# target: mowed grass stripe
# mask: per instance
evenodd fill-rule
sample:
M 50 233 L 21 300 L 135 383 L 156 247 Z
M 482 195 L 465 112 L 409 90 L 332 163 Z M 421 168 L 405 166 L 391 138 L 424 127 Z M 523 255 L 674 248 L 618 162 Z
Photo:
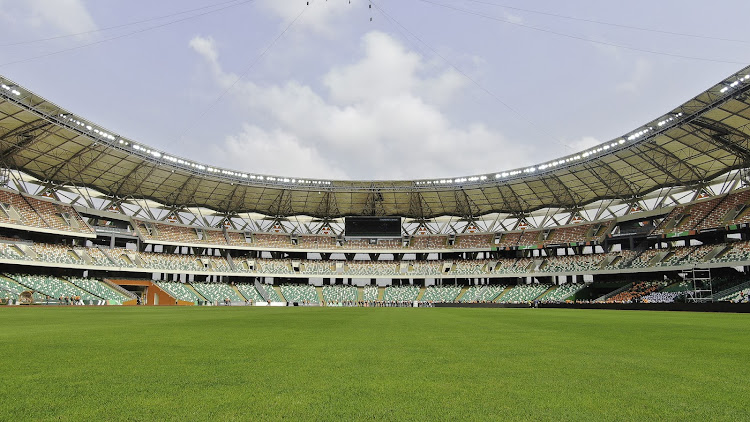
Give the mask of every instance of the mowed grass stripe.
M 745 418 L 749 392 L 746 368 L 750 360 L 749 316 L 737 314 L 538 309 L 288 308 L 164 308 L 73 307 L 67 308 L 0 308 L 0 407 L 8 420 L 82 420 L 86 419 L 129 420 L 201 419 L 244 420 L 314 419 L 319 420 L 489 420 L 496 419 L 567 420 L 701 419 L 734 420 Z

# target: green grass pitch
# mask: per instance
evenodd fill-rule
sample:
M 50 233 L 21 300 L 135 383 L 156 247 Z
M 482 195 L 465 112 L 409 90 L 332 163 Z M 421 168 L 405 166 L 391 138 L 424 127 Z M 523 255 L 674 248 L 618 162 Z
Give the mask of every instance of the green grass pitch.
M 0 420 L 19 420 L 373 420 L 748 420 L 750 389 L 750 316 L 738 314 L 543 309 L 285 308 L 187 308 L 101 307 L 39 308 L 0 308 Z

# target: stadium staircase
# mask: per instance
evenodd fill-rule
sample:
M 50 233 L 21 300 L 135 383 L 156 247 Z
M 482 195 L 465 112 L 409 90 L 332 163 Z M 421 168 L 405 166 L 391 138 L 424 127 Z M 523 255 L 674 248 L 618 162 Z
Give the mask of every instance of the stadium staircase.
M 417 296 L 416 301 L 421 301 L 426 291 L 426 289 L 423 285 L 421 288 L 420 286 L 420 290 Z
M 273 286 L 273 285 L 269 287 L 274 290 L 278 296 L 284 302 L 286 302 L 287 301 L 282 293 L 280 286 Z
M 44 217 L 32 204 L 24 195 L 20 195 L 22 199 L 28 206 L 39 218 L 47 227 L 48 228 L 53 228 L 53 227 Z
M 493 302 L 498 302 L 505 294 L 511 290 L 514 286 L 510 285 L 506 287 L 505 288 L 495 299 L 491 301 Z
M 81 249 L 74 249 L 73 252 L 79 259 L 80 260 L 84 262 L 84 264 L 91 266 L 94 265 L 93 261 L 90 255 L 85 250 Z
M 239 290 L 236 285 L 232 284 L 230 284 L 230 286 L 235 293 L 236 293 L 238 297 L 243 299 L 246 301 L 248 300 Z
M 633 262 L 642 254 L 649 248 L 648 240 L 645 240 L 639 244 L 634 250 L 635 252 L 630 260 L 625 261 L 624 259 L 619 262 L 621 263 L 620 268 L 630 267 Z
M 258 292 L 265 301 L 269 301 L 269 296 L 265 289 L 265 288 L 266 287 L 256 280 L 254 283 L 254 286 Z
M 323 304 L 325 302 L 324 299 L 322 291 L 322 287 L 316 286 L 314 287 L 317 295 L 318 301 L 319 304 Z
M 732 249 L 732 247 L 728 245 L 724 244 L 725 245 L 721 245 L 717 246 L 707 253 L 702 259 L 705 262 L 707 262 L 722 255 L 726 252 Z
M 714 211 L 728 199 L 731 195 L 731 193 L 726 193 L 720 200 L 716 202 L 712 208 L 702 216 L 702 218 L 695 223 L 693 227 L 687 228 L 691 230 L 700 227 L 703 222 L 712 215 Z
M 102 282 L 114 290 L 121 293 L 131 299 L 123 303 L 123 305 L 129 305 L 137 303 L 137 298 L 135 294 L 108 279 L 102 279 Z M 134 303 L 129 303 L 132 301 Z
M 100 247 L 102 246 L 96 245 L 96 248 L 99 249 L 102 254 L 111 262 L 113 266 L 117 266 L 117 264 L 113 258 L 110 255 L 105 248 Z
M 466 292 L 469 290 L 470 286 L 468 286 L 464 285 L 461 289 L 458 295 L 455 300 L 457 302 L 459 302 Z
M 378 290 L 377 301 L 383 301 L 384 294 L 385 288 L 379 287 L 378 286 Z
M 230 253 L 228 252 L 227 252 L 225 257 L 232 272 L 237 272 L 237 269 L 233 261 L 233 259 Z
M 616 255 L 614 256 L 606 256 L 598 267 L 599 270 L 604 270 L 611 266 L 613 267 L 621 261 L 622 261 L 622 257 L 620 255 Z
M 541 295 L 537 296 L 534 300 L 539 300 L 543 299 L 546 295 L 555 290 L 558 286 L 554 285 L 551 285 L 548 289 L 544 291 Z
M 202 295 L 189 283 L 184 283 L 185 287 L 192 292 L 199 298 L 205 302 L 210 302 Z
M 358 286 L 357 289 L 357 301 L 363 301 L 364 295 L 364 289 L 362 286 Z
M 38 254 L 26 244 L 20 243 L 16 243 L 15 245 L 17 249 L 21 251 L 25 255 L 33 260 L 37 260 L 38 258 Z
M 738 285 L 733 286 L 711 295 L 711 299 L 714 301 L 721 300 L 729 296 L 736 294 L 742 290 L 747 289 L 745 288 L 750 288 L 750 280 L 745 282 Z
M 615 296 L 615 295 L 628 290 L 635 284 L 631 282 L 622 287 L 604 295 L 599 297 L 600 298 L 595 299 L 595 302 L 605 301 L 609 298 Z

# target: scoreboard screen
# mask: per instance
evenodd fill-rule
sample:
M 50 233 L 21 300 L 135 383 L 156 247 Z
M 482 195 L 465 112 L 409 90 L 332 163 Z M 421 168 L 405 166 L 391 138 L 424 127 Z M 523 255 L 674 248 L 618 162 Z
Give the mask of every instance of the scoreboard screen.
M 353 217 L 345 217 L 345 236 L 354 237 L 375 237 L 379 238 L 386 237 L 401 237 L 401 217 L 369 217 L 355 216 Z

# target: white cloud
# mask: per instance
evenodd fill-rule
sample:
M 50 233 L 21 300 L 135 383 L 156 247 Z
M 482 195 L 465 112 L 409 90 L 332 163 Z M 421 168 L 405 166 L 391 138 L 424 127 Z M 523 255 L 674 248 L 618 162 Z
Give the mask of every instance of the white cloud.
M 21 23 L 32 27 L 41 30 L 51 26 L 66 34 L 71 34 L 95 30 L 97 26 L 82 0 L 25 0 L 21 2 L 10 0 L 0 0 L 0 7 L 3 17 L 15 24 Z
M 322 78 L 324 92 L 317 92 L 311 87 L 292 80 L 280 84 L 260 85 L 247 81 L 239 82 L 230 92 L 253 118 L 240 133 L 228 137 L 218 150 L 228 152 L 226 160 L 234 168 L 290 176 L 371 179 L 391 179 L 456 176 L 489 172 L 515 167 L 528 159 L 529 151 L 523 144 L 509 142 L 479 122 L 459 128 L 440 107 L 458 94 L 466 83 L 451 69 L 436 69 L 426 65 L 424 59 L 384 33 L 372 32 L 363 37 L 363 56 L 355 62 L 331 68 Z M 228 87 L 237 77 L 222 70 L 215 44 L 210 38 L 195 37 L 189 44 L 211 65 L 217 83 L 223 88 Z
M 258 4 L 263 8 L 282 19 L 285 23 L 293 20 L 301 15 L 300 19 L 295 23 L 295 27 L 311 30 L 317 33 L 326 34 L 330 35 L 333 31 L 332 25 L 335 21 L 348 13 L 351 8 L 363 3 L 360 2 L 353 4 L 346 4 L 342 1 L 310 0 L 291 1 L 279 0 L 260 0 Z
M 219 159 L 223 158 L 229 168 L 243 169 L 248 168 L 260 173 L 316 178 L 342 178 L 346 176 L 340 171 L 327 165 L 319 165 L 326 162 L 317 150 L 305 146 L 292 134 L 279 130 L 267 131 L 253 125 L 244 125 L 243 130 L 238 134 L 229 136 L 226 140 Z

